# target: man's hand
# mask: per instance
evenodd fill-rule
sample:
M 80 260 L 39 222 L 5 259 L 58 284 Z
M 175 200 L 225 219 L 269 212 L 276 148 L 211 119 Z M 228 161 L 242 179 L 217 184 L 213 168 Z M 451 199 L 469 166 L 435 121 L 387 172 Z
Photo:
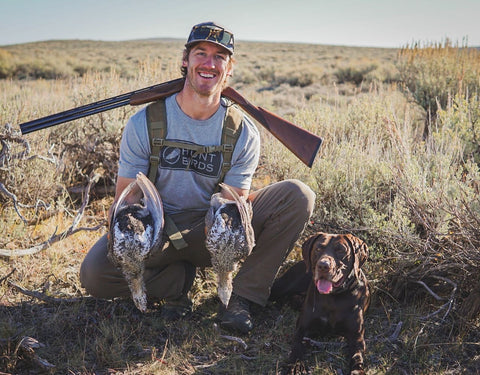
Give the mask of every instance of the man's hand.
M 246 198 L 247 199 L 249 199 L 249 190 L 242 189 L 228 185 L 227 185 L 230 189 L 234 190 L 240 196 L 242 196 Z M 230 200 L 234 200 L 234 198 L 226 189 L 222 188 L 221 193 L 222 198 L 224 198 Z

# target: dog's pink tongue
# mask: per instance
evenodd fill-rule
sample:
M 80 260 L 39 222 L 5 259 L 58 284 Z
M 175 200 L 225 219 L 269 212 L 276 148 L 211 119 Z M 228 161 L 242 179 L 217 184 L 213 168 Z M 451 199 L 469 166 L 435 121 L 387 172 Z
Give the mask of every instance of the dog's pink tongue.
M 330 281 L 326 280 L 318 280 L 316 284 L 317 290 L 322 294 L 327 294 L 331 292 L 332 290 L 332 284 Z

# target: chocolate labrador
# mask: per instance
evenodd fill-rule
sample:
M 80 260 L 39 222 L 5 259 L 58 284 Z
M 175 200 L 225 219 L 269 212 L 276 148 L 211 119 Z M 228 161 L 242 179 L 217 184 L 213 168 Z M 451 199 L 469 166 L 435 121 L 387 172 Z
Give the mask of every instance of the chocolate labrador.
M 298 319 L 292 348 L 288 361 L 289 368 L 302 359 L 304 354 L 303 337 L 310 335 L 321 336 L 329 334 L 336 334 L 345 337 L 347 341 L 351 374 L 358 375 L 364 374 L 364 354 L 365 350 L 364 331 L 364 315 L 370 303 L 370 294 L 367 280 L 361 269 L 368 256 L 368 247 L 363 241 L 350 234 L 334 234 L 318 233 L 305 241 L 302 247 L 303 262 L 296 264 L 277 281 L 272 288 L 273 294 L 282 294 L 281 288 L 293 289 L 297 293 L 306 287 L 306 296 Z M 308 289 L 305 282 L 309 282 Z

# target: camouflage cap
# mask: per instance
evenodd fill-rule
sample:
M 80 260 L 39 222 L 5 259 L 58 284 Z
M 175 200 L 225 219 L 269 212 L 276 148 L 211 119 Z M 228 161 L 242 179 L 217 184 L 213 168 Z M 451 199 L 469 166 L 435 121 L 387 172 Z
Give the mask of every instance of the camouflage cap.
M 187 47 L 195 43 L 202 42 L 210 42 L 218 45 L 224 48 L 232 55 L 234 51 L 234 38 L 233 33 L 227 30 L 223 27 L 213 22 L 205 22 L 193 26 L 190 34 L 185 45 Z

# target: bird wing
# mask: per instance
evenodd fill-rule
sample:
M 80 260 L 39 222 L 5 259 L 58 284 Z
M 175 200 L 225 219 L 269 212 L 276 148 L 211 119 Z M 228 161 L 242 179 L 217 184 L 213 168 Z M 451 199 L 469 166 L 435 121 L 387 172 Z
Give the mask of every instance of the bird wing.
M 122 192 L 117 201 L 115 202 L 113 207 L 109 225 L 110 229 L 113 228 L 113 225 L 116 217 L 118 213 L 119 209 L 125 205 L 125 200 L 129 193 L 133 190 L 137 183 L 136 179 L 130 183 Z
M 137 173 L 137 178 L 136 182 L 142 191 L 144 196 L 144 204 L 146 208 L 152 215 L 154 219 L 154 237 L 152 243 L 152 247 L 158 246 L 161 240 L 161 236 L 164 226 L 164 214 L 162 201 L 158 192 L 154 184 L 141 172 Z
M 246 241 L 250 250 L 255 246 L 255 241 L 253 228 L 251 223 L 252 219 L 253 213 L 251 202 L 244 197 L 239 195 L 236 191 L 223 183 L 219 183 L 220 187 L 224 189 L 231 194 L 234 199 L 240 215 L 240 219 L 243 227 L 245 231 Z

